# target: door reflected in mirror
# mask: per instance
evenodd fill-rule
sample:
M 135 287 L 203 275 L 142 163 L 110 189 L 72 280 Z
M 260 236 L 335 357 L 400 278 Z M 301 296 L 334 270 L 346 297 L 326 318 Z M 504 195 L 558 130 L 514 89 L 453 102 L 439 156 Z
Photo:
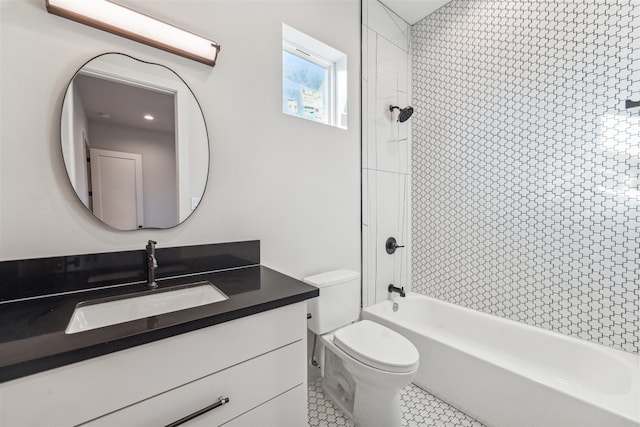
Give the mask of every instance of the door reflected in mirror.
M 162 65 L 144 62 L 123 54 L 111 53 L 98 56 L 85 64 L 75 75 L 68 86 L 63 103 L 61 119 L 61 142 L 64 162 L 69 179 L 78 197 L 85 207 L 104 223 L 118 230 L 133 230 L 143 228 L 171 228 L 183 222 L 198 205 L 206 187 L 209 164 L 209 147 L 205 121 L 199 105 L 191 90 L 177 74 Z

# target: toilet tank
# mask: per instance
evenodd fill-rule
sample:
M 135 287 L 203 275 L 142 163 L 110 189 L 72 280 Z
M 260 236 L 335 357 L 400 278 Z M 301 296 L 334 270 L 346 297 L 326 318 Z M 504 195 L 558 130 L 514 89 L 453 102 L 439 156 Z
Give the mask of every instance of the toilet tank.
M 308 301 L 308 312 L 312 315 L 308 322 L 308 328 L 316 334 L 321 335 L 351 323 L 359 319 L 360 311 L 360 301 L 361 297 L 360 276 L 358 272 L 342 269 L 319 274 L 302 279 L 306 283 L 319 288 L 319 296 Z

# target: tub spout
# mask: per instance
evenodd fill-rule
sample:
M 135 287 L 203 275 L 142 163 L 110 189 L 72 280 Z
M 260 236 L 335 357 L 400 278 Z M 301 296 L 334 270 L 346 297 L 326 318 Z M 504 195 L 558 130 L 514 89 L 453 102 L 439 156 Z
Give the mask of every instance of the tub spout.
M 404 292 L 404 287 L 397 287 L 392 284 L 389 284 L 388 288 L 388 292 L 393 293 L 398 293 L 401 297 L 405 297 L 406 295 L 405 290 Z

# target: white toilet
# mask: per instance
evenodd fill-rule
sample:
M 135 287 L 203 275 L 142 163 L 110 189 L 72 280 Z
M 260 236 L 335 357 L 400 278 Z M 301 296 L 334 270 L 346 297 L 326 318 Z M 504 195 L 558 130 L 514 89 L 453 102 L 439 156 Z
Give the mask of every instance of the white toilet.
M 319 288 L 319 297 L 309 301 L 308 306 L 311 317 L 308 321 L 308 328 L 320 337 L 320 342 L 324 347 L 321 351 L 322 384 L 325 391 L 336 404 L 353 420 L 357 427 L 399 427 L 401 423 L 399 391 L 414 379 L 419 363 L 419 353 L 413 344 L 406 338 L 389 328 L 368 320 L 357 321 L 360 314 L 360 274 L 349 270 L 337 270 L 304 278 L 304 282 Z

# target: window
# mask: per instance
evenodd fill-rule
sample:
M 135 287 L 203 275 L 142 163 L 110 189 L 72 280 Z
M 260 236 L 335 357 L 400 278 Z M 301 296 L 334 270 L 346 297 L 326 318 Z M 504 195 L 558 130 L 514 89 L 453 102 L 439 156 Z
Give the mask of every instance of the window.
M 330 103 L 329 90 L 332 85 L 331 79 L 333 71 L 332 65 L 320 64 L 312 60 L 310 56 L 302 51 L 283 48 L 283 112 L 328 124 Z
M 283 79 L 283 97 L 282 112 L 288 114 L 318 122 L 343 128 L 347 128 L 346 75 L 346 55 L 288 26 L 283 23 L 283 45 L 282 49 Z

